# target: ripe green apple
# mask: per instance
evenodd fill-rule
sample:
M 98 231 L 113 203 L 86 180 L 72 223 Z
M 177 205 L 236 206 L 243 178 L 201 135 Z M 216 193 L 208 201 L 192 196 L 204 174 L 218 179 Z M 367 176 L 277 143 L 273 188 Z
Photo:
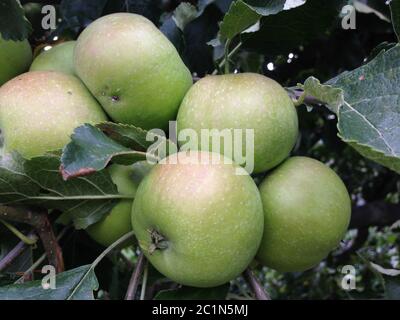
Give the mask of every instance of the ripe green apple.
M 178 113 L 177 121 L 179 134 L 184 129 L 193 129 L 200 138 L 202 129 L 216 129 L 220 130 L 229 129 L 254 129 L 254 149 L 246 153 L 246 157 L 254 156 L 254 173 L 260 173 L 272 168 L 279 164 L 288 156 L 296 141 L 298 134 L 298 120 L 296 111 L 293 103 L 284 89 L 275 81 L 259 74 L 249 73 L 235 74 L 212 76 L 207 76 L 196 83 L 185 96 Z M 221 152 L 238 162 L 237 158 L 223 148 L 219 150 L 211 150 L 212 140 L 206 144 L 199 139 L 198 148 L 203 150 L 208 149 L 214 152 Z M 206 137 L 212 138 L 219 137 L 215 131 L 211 131 Z M 244 138 L 241 143 L 244 152 L 246 150 Z
M 30 71 L 56 71 L 72 75 L 74 75 L 73 57 L 76 41 L 68 41 L 57 45 L 46 51 L 44 51 L 35 58 L 30 68 Z
M 0 34 L 0 86 L 4 84 L 4 83 L 27 70 L 32 60 L 32 53 L 30 45 L 27 40 L 19 41 L 4 40 Z
M 36 71 L 23 74 L 13 79 L 0 87 L 0 125 L 4 138 L 4 146 L 7 151 L 17 151 L 22 155 L 27 158 L 41 155 L 49 151 L 53 151 L 61 148 L 70 141 L 70 136 L 75 128 L 86 123 L 95 124 L 106 120 L 106 116 L 97 102 L 79 79 L 73 76 L 51 71 Z
M 192 77 L 172 43 L 158 30 L 152 22 L 142 16 L 128 13 L 117 13 L 102 17 L 95 21 L 84 30 L 79 37 L 76 45 L 74 59 L 75 71 L 114 121 L 138 126 L 144 129 L 160 128 L 165 130 L 168 126 L 168 121 L 175 119 L 180 103 L 192 83 Z
M 132 204 L 133 200 L 128 199 L 126 200 L 120 200 L 110 212 L 103 219 L 87 228 L 86 230 L 93 239 L 100 244 L 107 247 L 109 246 L 125 234 L 132 230 L 131 220 Z M 134 171 L 134 166 L 129 166 L 113 165 L 106 169 L 109 171 L 112 180 L 117 187 L 118 191 L 121 195 L 125 195 L 134 197 L 138 186 L 133 177 Z M 126 245 L 130 243 L 125 243 Z
M 213 287 L 227 282 L 240 275 L 253 259 L 258 249 L 263 234 L 263 215 L 260 195 L 254 182 L 244 169 L 218 154 L 218 158 L 207 161 L 200 162 L 199 158 L 211 159 L 211 153 L 193 151 L 189 153 L 183 152 L 167 157 L 160 163 L 144 178 L 137 191 L 132 210 L 132 225 L 140 246 L 146 256 L 156 269 L 169 278 L 181 284 L 197 287 Z
M 265 218 L 264 236 L 257 257 L 258 261 L 266 266 L 282 272 L 288 272 L 303 271 L 311 268 L 316 265 L 327 256 L 329 252 L 338 246 L 348 227 L 351 213 L 351 203 L 349 195 L 344 184 L 334 171 L 317 160 L 304 157 L 292 157 L 287 160 L 265 178 L 260 187 L 260 191 L 263 203 Z

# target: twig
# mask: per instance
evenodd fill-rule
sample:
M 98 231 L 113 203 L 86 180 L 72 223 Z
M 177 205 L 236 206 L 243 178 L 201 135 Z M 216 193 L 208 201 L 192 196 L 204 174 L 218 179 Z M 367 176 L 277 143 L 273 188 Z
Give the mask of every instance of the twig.
M 0 218 L 16 222 L 29 224 L 34 227 L 42 242 L 48 258 L 49 263 L 55 267 L 57 273 L 64 272 L 64 263 L 62 255 L 62 251 L 55 237 L 50 221 L 49 221 L 47 212 L 41 213 L 35 212 L 22 208 L 17 208 L 4 206 L 0 206 Z
M 304 91 L 302 90 L 295 90 L 288 88 L 288 93 L 291 98 L 296 106 L 299 106 L 303 104 L 310 105 L 323 105 L 327 103 L 323 102 L 312 96 L 306 95 Z
M 43 253 L 41 257 L 32 264 L 23 274 L 19 279 L 15 281 L 15 284 L 24 282 L 26 276 L 30 274 L 46 259 L 46 253 Z M 66 233 L 69 228 L 67 225 L 57 236 L 57 241 L 59 241 Z
M 134 300 L 136 295 L 137 290 L 140 278 L 144 268 L 145 260 L 144 254 L 141 252 L 138 259 L 136 266 L 133 272 L 131 277 L 126 295 L 125 300 Z
M 51 224 L 48 218 L 48 213 L 43 213 L 37 225 L 34 226 L 41 240 L 47 256 L 49 263 L 55 267 L 56 273 L 60 273 L 64 271 L 64 262 L 61 248 L 57 241 Z
M 261 285 L 256 277 L 249 267 L 244 273 L 243 275 L 253 291 L 257 300 L 271 300 L 270 296 L 266 293 L 262 285 Z
M 217 75 L 219 70 L 223 67 L 225 66 L 226 60 L 227 59 L 229 60 L 241 47 L 242 46 L 242 42 L 239 42 L 237 46 L 234 48 L 232 50 L 223 60 L 219 63 L 218 68 L 213 71 L 212 75 Z
M 142 282 L 141 292 L 140 296 L 140 300 L 144 300 L 145 299 L 146 291 L 148 276 L 148 261 L 146 261 L 144 269 L 143 277 Z
M 10 231 L 23 242 L 28 245 L 32 245 L 36 243 L 37 239 L 33 239 L 26 236 L 14 226 L 7 222 L 2 219 L 0 219 L 0 222 Z
M 20 241 L 4 258 L 0 260 L 0 272 L 4 270 L 17 258 L 28 248 L 28 246 L 24 241 Z M 32 232 L 26 237 L 34 241 L 37 240 L 37 236 Z

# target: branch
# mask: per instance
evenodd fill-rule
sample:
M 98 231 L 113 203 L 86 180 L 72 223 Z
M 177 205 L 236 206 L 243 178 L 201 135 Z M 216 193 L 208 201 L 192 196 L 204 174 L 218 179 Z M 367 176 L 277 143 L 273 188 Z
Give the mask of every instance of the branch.
M 304 95 L 304 91 L 300 90 L 287 89 L 287 91 L 289 95 L 292 99 L 294 103 L 299 105 L 303 104 L 310 105 L 323 105 L 327 103 L 323 102 L 312 96 L 306 95 Z
M 0 206 L 0 218 L 11 221 L 19 223 L 23 223 L 31 225 L 35 229 L 41 240 L 47 256 L 49 263 L 55 267 L 57 273 L 64 272 L 64 263 L 62 255 L 62 251 L 55 237 L 50 221 L 49 221 L 47 212 L 42 213 L 34 212 L 30 210 L 22 208 L 17 208 L 5 206 Z
M 49 263 L 55 267 L 56 273 L 60 273 L 64 271 L 64 262 L 61 248 L 57 240 L 55 235 L 51 224 L 48 218 L 48 214 L 46 213 L 41 214 L 41 218 L 35 228 L 41 240 L 47 256 Z
M 133 272 L 131 277 L 126 295 L 125 300 L 134 300 L 136 295 L 137 290 L 141 275 L 142 275 L 145 263 L 145 258 L 143 253 L 141 252 L 138 259 L 136 266 Z
M 28 246 L 25 242 L 21 241 L 1 260 L 0 261 L 0 272 L 1 272 L 6 269 L 9 265 L 11 265 L 13 261 L 19 257 L 28 247 Z M 32 231 L 27 237 L 30 239 L 35 240 L 37 239 L 37 237 Z
M 257 300 L 271 300 L 270 296 L 266 293 L 262 285 L 261 285 L 256 277 L 250 268 L 247 268 L 243 275 L 245 279 L 248 283 L 253 291 Z

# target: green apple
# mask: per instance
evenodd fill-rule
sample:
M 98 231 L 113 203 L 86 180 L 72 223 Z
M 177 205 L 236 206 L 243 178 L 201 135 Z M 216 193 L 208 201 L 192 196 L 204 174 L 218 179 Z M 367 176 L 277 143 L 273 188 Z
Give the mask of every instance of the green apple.
M 260 191 L 263 203 L 265 218 L 264 237 L 256 258 L 264 265 L 282 272 L 288 272 L 303 271 L 311 268 L 316 265 L 327 256 L 329 252 L 338 246 L 348 227 L 351 213 L 351 203 L 349 195 L 344 184 L 334 171 L 317 160 L 304 157 L 294 157 L 288 159 L 269 175 L 265 178 L 260 187 Z
M 72 75 L 74 75 L 73 57 L 76 41 L 68 41 L 57 45 L 46 51 L 44 51 L 35 58 L 30 68 L 30 71 L 56 71 Z
M 95 124 L 106 120 L 106 116 L 100 106 L 80 80 L 73 76 L 51 71 L 36 71 L 22 74 L 0 87 L 0 125 L 4 138 L 4 146 L 7 151 L 17 151 L 22 155 L 27 158 L 41 155 L 49 151 L 60 149 L 70 141 L 70 136 L 75 128 L 86 123 Z
M 259 247 L 263 231 L 263 215 L 261 198 L 255 183 L 243 168 L 233 164 L 221 155 L 211 161 L 210 157 L 217 154 L 196 151 L 188 153 L 183 152 L 167 157 L 160 163 L 144 178 L 137 191 L 133 206 L 132 217 L 132 225 L 140 246 L 146 256 L 156 269 L 167 277 L 181 284 L 197 287 L 213 287 L 228 282 L 241 274 L 253 259 Z M 199 161 L 202 157 L 209 161 Z
M 88 233 L 95 241 L 104 246 L 109 246 L 125 234 L 132 230 L 131 220 L 132 204 L 133 200 L 128 199 L 119 201 L 111 211 L 103 219 L 87 228 L 86 230 Z M 119 194 L 134 197 L 137 189 L 137 184 L 134 179 L 134 167 L 132 166 L 111 165 L 108 169 L 112 180 L 117 187 Z
M 146 129 L 159 128 L 165 130 L 168 126 L 168 121 L 175 119 L 180 103 L 192 83 L 191 74 L 181 59 L 173 44 L 158 30 L 152 22 L 142 16 L 129 13 L 117 13 L 102 17 L 95 21 L 84 30 L 79 37 L 76 45 L 74 59 L 75 71 L 114 121 L 133 125 Z
M 212 150 L 212 139 L 219 137 L 219 132 L 212 131 L 207 135 L 208 139 L 205 144 L 201 131 L 215 129 L 221 130 L 228 129 L 247 129 L 254 130 L 254 148 L 248 148 L 246 152 L 245 139 L 239 144 L 243 149 L 243 153 L 254 160 L 254 173 L 263 172 L 274 167 L 287 158 L 295 143 L 298 135 L 298 120 L 296 111 L 293 103 L 284 89 L 275 81 L 259 74 L 244 73 L 242 74 L 235 74 L 212 76 L 207 76 L 196 83 L 186 95 L 180 107 L 177 119 L 179 134 L 185 129 L 193 129 L 199 138 L 197 148 L 204 150 L 208 149 L 214 152 L 221 152 L 241 164 L 236 156 L 231 151 L 227 152 L 225 147 L 218 150 Z
M 29 43 L 27 40 L 19 41 L 4 40 L 0 34 L 0 86 L 9 80 L 22 73 L 28 70 L 30 64 L 32 60 L 32 51 Z
M 86 230 L 93 240 L 104 246 L 109 246 L 125 234 L 132 230 L 131 220 L 132 204 L 133 200 L 128 199 L 119 201 L 111 211 L 103 219 L 87 228 Z M 152 166 L 145 161 L 141 161 L 130 166 L 112 165 L 107 168 L 112 180 L 117 187 L 118 191 L 121 195 L 125 195 L 134 198 L 137 188 L 141 181 L 148 173 L 151 170 Z M 126 246 L 132 243 L 128 241 L 121 246 Z

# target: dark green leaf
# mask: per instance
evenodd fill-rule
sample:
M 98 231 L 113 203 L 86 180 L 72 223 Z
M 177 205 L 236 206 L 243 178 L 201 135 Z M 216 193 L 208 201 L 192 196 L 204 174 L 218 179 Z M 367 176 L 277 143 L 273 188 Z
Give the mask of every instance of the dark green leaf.
M 83 176 L 98 171 L 103 170 L 112 159 L 117 163 L 124 164 L 131 164 L 137 161 L 146 160 L 146 152 L 138 151 L 134 151 L 116 142 L 103 133 L 100 129 L 88 124 L 75 128 L 75 130 L 71 138 L 71 142 L 64 148 L 61 160 L 62 164 L 60 169 L 65 180 L 79 176 Z M 116 131 L 114 126 L 110 124 L 106 127 L 112 134 L 117 135 L 121 139 L 134 139 L 134 135 L 138 132 L 133 129 L 134 133 L 130 137 L 126 136 L 126 127 L 122 126 L 120 131 Z M 136 139 L 140 143 L 144 141 Z
M 56 289 L 43 289 L 41 280 L 32 281 L 22 284 L 17 284 L 1 287 L 0 288 L 0 300 L 93 300 L 94 298 L 93 291 L 98 289 L 98 281 L 90 265 L 86 265 L 61 273 L 56 276 Z
M 21 41 L 28 38 L 29 35 L 32 31 L 32 27 L 30 23 L 26 18 L 22 7 L 18 1 L 14 0 L 0 0 L 0 32 L 3 39 L 8 40 Z
M 226 39 L 230 40 L 254 24 L 260 19 L 261 15 L 258 13 L 250 6 L 241 0 L 233 2 L 229 10 L 225 16 L 220 26 L 220 34 L 222 39 Z
M 228 293 L 229 287 L 229 283 L 213 288 L 203 288 L 183 287 L 173 290 L 165 290 L 161 291 L 156 295 L 155 300 L 224 300 Z
M 65 182 L 62 178 L 59 172 L 60 158 L 54 155 L 50 155 L 26 160 L 14 153 L 0 156 L 0 205 L 12 206 L 19 205 L 34 205 L 50 209 L 57 209 L 71 216 L 76 228 L 84 228 L 98 221 L 107 213 L 111 210 L 121 196 L 118 192 L 107 171 L 98 172 L 88 177 L 81 177 Z
M 367 64 L 351 72 L 346 72 L 331 80 L 328 84 L 343 90 L 346 103 L 338 110 L 338 127 L 341 138 L 352 146 L 364 156 L 400 173 L 400 125 L 400 94 L 399 90 L 400 76 L 400 45 L 381 53 L 373 60 Z
M 154 141 L 157 140 L 163 141 L 163 143 L 169 146 L 171 149 L 171 151 L 176 149 L 176 144 L 170 140 L 166 139 L 165 135 L 158 134 L 153 131 L 149 132 L 138 127 L 130 125 L 111 123 L 113 122 L 108 122 L 97 125 L 105 134 L 118 143 L 128 148 L 138 150 L 146 150 L 153 145 Z

